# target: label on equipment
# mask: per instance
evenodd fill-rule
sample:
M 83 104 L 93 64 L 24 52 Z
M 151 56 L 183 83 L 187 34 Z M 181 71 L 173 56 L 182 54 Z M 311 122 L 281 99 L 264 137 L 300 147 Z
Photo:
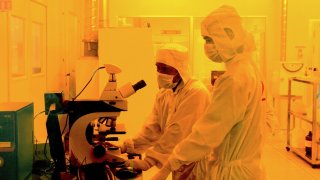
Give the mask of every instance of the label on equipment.
M 0 142 L 0 148 L 10 148 L 11 146 L 11 142 Z

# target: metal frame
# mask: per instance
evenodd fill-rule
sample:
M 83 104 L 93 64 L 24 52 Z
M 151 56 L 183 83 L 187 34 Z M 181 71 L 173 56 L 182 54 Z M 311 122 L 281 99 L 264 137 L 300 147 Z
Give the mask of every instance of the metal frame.
M 315 167 L 320 164 L 320 157 L 318 157 L 318 146 L 320 146 L 320 143 L 319 136 L 317 133 L 317 99 L 318 85 L 320 82 L 320 80 L 308 78 L 302 78 L 292 77 L 294 78 L 289 78 L 288 85 L 288 104 L 287 125 L 287 148 L 286 146 L 287 151 L 291 151 L 290 150 L 305 160 L 313 166 L 311 167 Z M 311 85 L 313 87 L 312 94 L 312 115 L 311 117 L 307 117 L 303 115 L 299 114 L 296 113 L 291 110 L 291 99 L 293 95 L 292 94 L 291 90 L 292 86 L 292 82 L 297 82 Z M 305 149 L 303 148 L 296 148 L 291 146 L 291 138 L 290 131 L 295 127 L 295 118 L 298 118 L 305 121 L 306 122 L 310 123 L 312 126 L 312 150 L 311 159 L 305 155 Z M 291 122 L 293 123 L 292 125 L 292 129 L 291 128 Z

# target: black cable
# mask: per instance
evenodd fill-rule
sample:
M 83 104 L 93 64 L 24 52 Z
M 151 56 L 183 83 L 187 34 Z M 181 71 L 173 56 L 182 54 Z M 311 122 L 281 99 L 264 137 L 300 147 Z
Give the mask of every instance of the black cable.
M 67 114 L 66 121 L 65 125 L 61 133 L 61 137 L 62 136 L 66 128 L 69 121 L 69 114 Z
M 107 120 L 107 118 L 105 117 L 100 117 L 98 120 L 98 121 L 100 124 L 104 124 Z
M 48 174 L 50 175 L 52 171 L 54 166 L 53 165 L 52 163 L 44 160 L 40 160 L 36 161 L 33 165 L 33 168 L 32 173 L 35 174 L 40 175 L 38 176 L 48 175 Z
M 38 116 L 43 113 L 45 113 L 45 111 L 46 110 L 42 111 L 36 114 L 33 118 L 34 121 L 37 117 Z M 36 136 L 33 137 L 36 139 L 35 148 L 35 152 L 37 152 L 37 140 Z M 33 153 L 33 160 L 35 160 L 35 153 Z
M 44 154 L 46 159 L 50 162 L 51 161 L 47 156 L 46 146 L 48 142 L 49 136 L 47 136 L 44 147 Z
M 34 135 L 35 142 L 36 140 L 34 147 L 35 145 L 34 150 L 35 148 L 33 155 L 33 160 L 34 162 L 37 157 L 39 158 L 40 157 L 36 154 L 38 149 L 37 148 L 37 142 L 38 142 L 36 137 Z
M 34 116 L 33 120 L 35 120 L 36 117 L 41 114 L 45 112 L 45 110 L 40 112 Z
M 33 174 L 37 174 L 38 175 L 43 176 L 43 175 L 47 177 L 47 175 L 51 175 L 53 173 L 51 172 L 54 166 L 47 156 L 46 145 L 48 141 L 48 136 L 47 138 L 44 147 L 43 151 L 45 156 L 46 160 L 40 160 L 34 161 L 32 171 Z
M 90 79 L 84 87 L 72 100 L 73 101 L 77 99 L 77 98 L 84 90 L 89 84 L 92 80 L 96 72 L 101 69 L 106 68 L 103 66 L 98 68 L 97 68 L 92 75 Z
M 48 160 L 50 162 L 52 161 L 47 157 L 47 153 L 46 148 L 49 138 L 48 134 L 44 145 L 44 149 L 43 149 L 46 160 Z M 51 113 L 51 110 L 49 110 L 48 115 Z
M 61 136 L 62 136 L 66 128 L 68 123 L 69 123 L 69 114 L 67 114 L 66 121 L 66 123 L 62 131 Z M 70 160 L 65 156 L 65 160 L 66 162 Z M 67 142 L 63 141 L 65 145 L 65 143 Z M 68 134 L 65 135 L 70 136 Z M 68 166 L 65 167 L 68 168 Z M 67 143 L 69 143 L 68 141 Z M 70 165 L 70 162 L 69 163 Z
M 44 147 L 44 154 L 47 161 L 51 162 L 52 166 L 51 166 L 45 170 L 43 170 L 45 174 L 50 174 L 50 172 L 49 171 L 53 169 L 55 169 L 53 168 L 57 165 L 54 163 L 57 163 L 53 160 L 49 159 L 47 155 L 47 151 L 46 148 L 49 140 L 49 136 L 47 136 Z M 66 128 L 69 123 L 69 114 L 67 114 L 66 121 L 66 122 L 63 129 L 61 133 L 61 139 L 62 137 L 62 136 Z M 65 156 L 65 160 L 69 160 L 66 158 Z M 49 113 L 50 115 L 50 110 Z

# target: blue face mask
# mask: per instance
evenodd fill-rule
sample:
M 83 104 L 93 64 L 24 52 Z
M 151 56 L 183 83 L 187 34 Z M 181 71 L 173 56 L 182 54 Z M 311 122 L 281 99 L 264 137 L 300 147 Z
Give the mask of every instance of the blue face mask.
M 177 82 L 175 83 L 173 83 L 173 79 L 175 75 L 171 75 L 159 73 L 157 75 L 157 79 L 159 87 L 161 88 L 170 89 L 174 88 L 177 84 Z

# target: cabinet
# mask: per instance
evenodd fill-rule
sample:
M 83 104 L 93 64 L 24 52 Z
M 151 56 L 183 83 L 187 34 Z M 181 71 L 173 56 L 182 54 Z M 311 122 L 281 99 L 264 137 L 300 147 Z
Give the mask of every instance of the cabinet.
M 291 151 L 290 150 L 308 162 L 314 167 L 320 164 L 320 155 L 319 151 L 320 146 L 319 133 L 319 124 L 317 121 L 317 104 L 320 80 L 311 78 L 303 77 L 295 77 L 289 78 L 288 85 L 288 97 L 287 132 L 287 148 L 286 146 L 287 151 Z M 307 86 L 313 90 L 311 94 L 304 93 L 304 96 L 311 96 L 311 113 L 307 114 L 303 114 L 296 112 L 292 109 L 292 101 L 293 96 L 292 89 L 293 83 L 300 83 L 302 87 L 303 85 Z M 302 121 L 311 125 L 312 138 L 311 143 L 311 154 L 307 156 L 305 147 L 294 147 L 292 144 L 292 131 L 295 127 L 296 119 L 300 119 Z M 303 138 L 305 137 L 300 137 Z
M 33 114 L 34 108 L 33 103 L 13 102 L 7 103 L 0 103 L 0 179 L 13 180 L 22 180 L 27 178 L 31 174 L 33 158 Z

